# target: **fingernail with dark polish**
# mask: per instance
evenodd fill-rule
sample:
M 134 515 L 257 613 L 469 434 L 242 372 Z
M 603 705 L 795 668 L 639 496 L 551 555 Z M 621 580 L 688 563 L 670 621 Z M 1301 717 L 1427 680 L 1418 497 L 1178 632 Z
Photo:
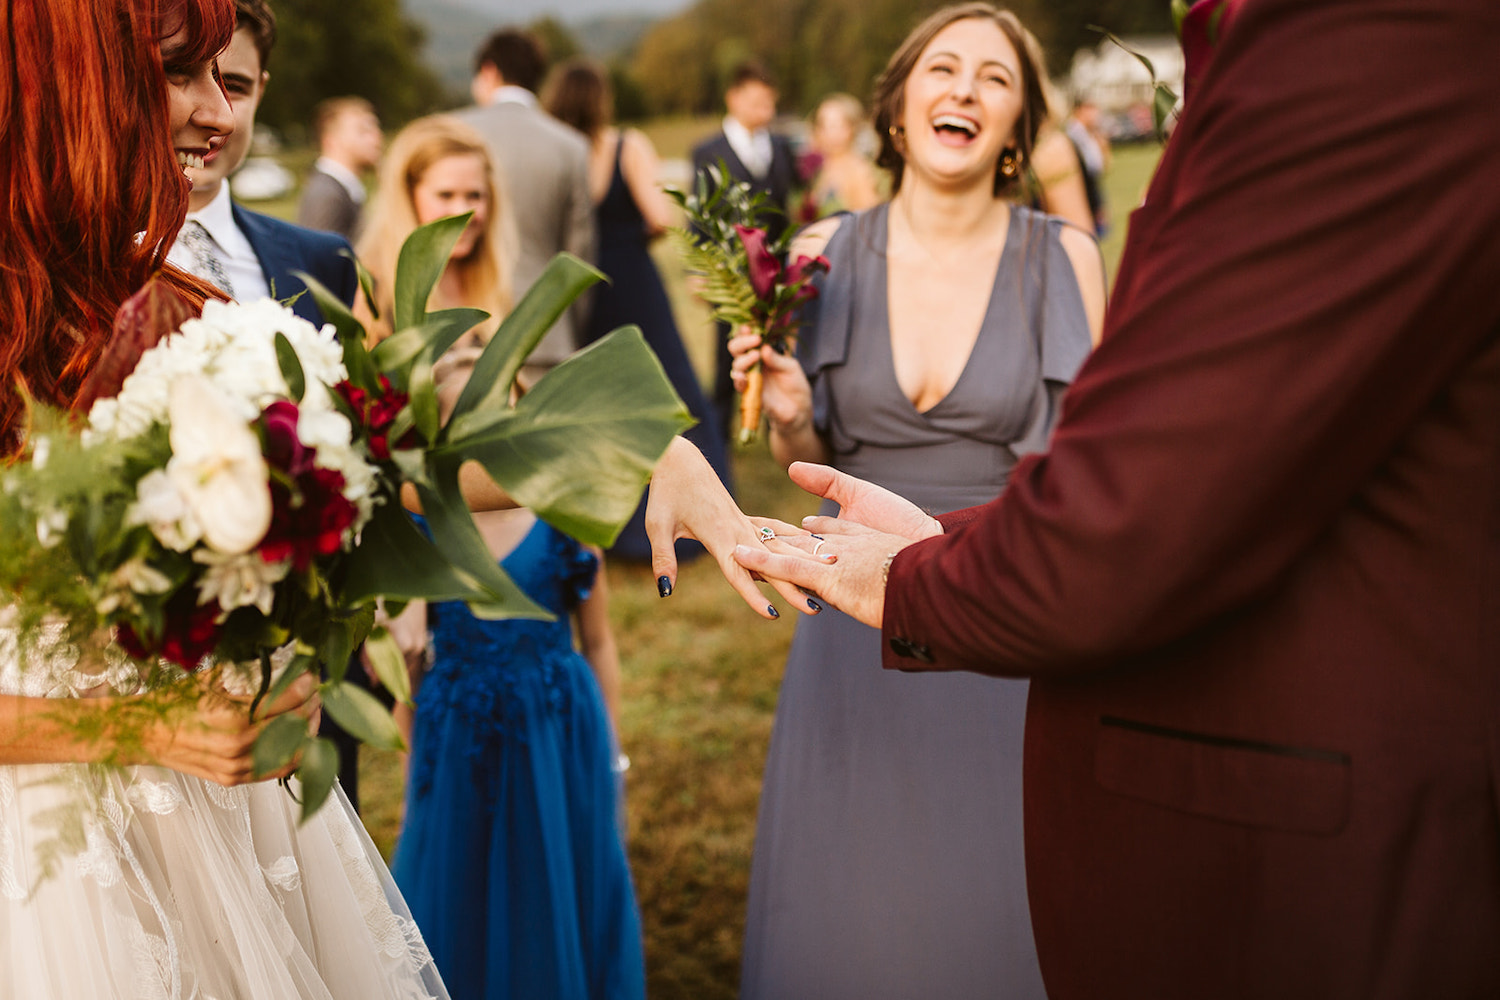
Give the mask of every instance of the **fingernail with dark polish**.
M 772 619 L 779 619 L 779 613 L 774 606 L 768 604 L 768 612 Z
M 787 354 L 787 346 L 783 340 L 776 340 L 771 345 L 774 352 L 783 356 Z
M 673 591 L 673 586 L 669 576 L 663 575 L 658 577 L 657 581 L 659 596 L 665 598 L 671 595 Z
M 809 608 L 816 614 L 824 610 L 823 605 L 814 599 L 808 598 L 806 602 Z

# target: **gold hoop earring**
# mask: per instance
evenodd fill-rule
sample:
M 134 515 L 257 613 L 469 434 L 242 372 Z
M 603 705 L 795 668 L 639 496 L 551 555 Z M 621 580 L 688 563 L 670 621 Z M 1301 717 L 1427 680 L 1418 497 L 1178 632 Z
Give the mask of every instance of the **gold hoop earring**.
M 1002 153 L 999 163 L 1000 173 L 1007 178 L 1012 180 L 1020 175 L 1020 162 L 1018 153 L 1015 149 L 1007 148 Z
M 900 153 L 905 153 L 905 130 L 903 126 L 893 126 L 888 127 L 888 134 L 891 140 L 893 147 Z

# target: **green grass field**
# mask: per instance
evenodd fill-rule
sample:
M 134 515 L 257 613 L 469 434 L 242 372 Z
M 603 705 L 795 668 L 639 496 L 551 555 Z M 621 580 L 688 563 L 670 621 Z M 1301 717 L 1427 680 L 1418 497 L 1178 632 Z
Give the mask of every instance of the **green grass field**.
M 672 598 L 660 600 L 649 567 L 610 564 L 611 617 L 623 658 L 622 742 L 633 763 L 627 776 L 630 856 L 645 927 L 649 995 L 660 1000 L 712 1000 L 735 997 L 757 800 L 782 668 L 797 616 L 787 612 L 778 623 L 756 618 L 726 586 L 713 565 L 702 561 L 684 568 Z M 745 509 L 794 521 L 815 508 L 814 500 L 792 487 L 761 445 L 742 450 L 734 457 L 740 501 Z M 361 765 L 365 823 L 388 858 L 400 824 L 401 767 L 396 755 L 365 750 Z M 1102 247 L 1111 275 L 1117 267 L 1128 209 L 1138 203 L 1160 151 L 1153 145 L 1118 149 L 1107 186 L 1117 225 Z M 681 330 L 701 374 L 710 366 L 713 333 L 704 310 L 683 292 L 680 273 L 663 247 L 657 258 L 672 294 Z M 671 121 L 650 132 L 664 156 L 679 156 L 714 123 Z M 278 214 L 289 214 L 295 202 L 287 198 L 269 207 Z

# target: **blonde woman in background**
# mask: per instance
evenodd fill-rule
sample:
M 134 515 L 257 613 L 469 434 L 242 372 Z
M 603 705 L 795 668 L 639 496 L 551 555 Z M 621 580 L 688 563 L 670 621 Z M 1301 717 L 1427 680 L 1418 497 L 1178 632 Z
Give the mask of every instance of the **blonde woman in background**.
M 416 689 L 404 821 L 391 869 L 438 964 L 460 998 L 542 997 L 640 1000 L 645 990 L 639 917 L 619 825 L 615 727 L 620 663 L 609 622 L 600 556 L 522 509 L 476 513 L 475 520 L 492 554 L 525 593 L 556 616 L 553 621 L 479 620 L 462 603 L 410 604 L 394 627 L 411 663 L 431 636 L 432 664 Z M 369 231 L 359 249 L 373 275 L 382 318 L 390 316 L 392 276 L 401 244 L 416 226 L 464 212 L 473 212 L 431 297 L 432 306 L 478 306 L 494 314 L 449 353 L 440 394 L 448 400 L 469 376 L 475 351 L 511 305 L 509 214 L 488 148 L 469 126 L 451 117 L 435 116 L 411 124 L 396 137 L 383 168 Z
M 881 180 L 872 163 L 860 149 L 859 140 L 869 127 L 865 106 L 856 98 L 846 93 L 836 93 L 823 98 L 813 116 L 811 141 L 812 151 L 820 159 L 809 195 L 811 220 L 844 211 L 859 212 L 873 207 L 884 199 Z
M 473 306 L 491 312 L 491 318 L 471 333 L 473 339 L 454 348 L 471 347 L 487 339 L 511 307 L 513 295 L 511 279 L 516 243 L 508 207 L 502 201 L 496 166 L 483 139 L 472 128 L 452 116 L 436 115 L 413 122 L 398 134 L 380 168 L 378 186 L 366 231 L 356 250 L 372 276 L 381 319 L 372 319 L 360 304 L 359 311 L 373 342 L 389 336 L 396 262 L 403 242 L 417 227 L 441 218 L 472 211 L 474 217 L 451 251 L 449 263 L 434 289 L 429 304 L 434 307 Z

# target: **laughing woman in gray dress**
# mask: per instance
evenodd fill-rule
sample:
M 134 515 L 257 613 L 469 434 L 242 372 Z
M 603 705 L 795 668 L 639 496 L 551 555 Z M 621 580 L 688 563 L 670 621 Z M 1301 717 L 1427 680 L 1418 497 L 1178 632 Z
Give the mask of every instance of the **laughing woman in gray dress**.
M 1065 387 L 1085 357 L 1103 317 L 1102 263 L 1092 237 L 1006 200 L 1044 116 L 1032 46 L 1016 18 L 979 3 L 936 13 L 907 39 L 876 86 L 877 125 L 897 192 L 890 205 L 818 224 L 793 252 L 824 252 L 832 261 L 794 359 L 774 354 L 750 334 L 731 343 L 740 373 L 754 360 L 764 365 L 772 451 L 780 461 L 818 460 L 889 488 L 937 513 L 986 502 L 1002 490 L 1019 456 L 1043 448 Z M 750 890 L 742 991 L 747 1000 L 1043 997 L 1027 907 L 1022 836 L 1021 760 L 1027 683 L 974 676 L 882 672 L 878 633 L 831 609 L 799 623 L 783 681 L 762 796 Z

